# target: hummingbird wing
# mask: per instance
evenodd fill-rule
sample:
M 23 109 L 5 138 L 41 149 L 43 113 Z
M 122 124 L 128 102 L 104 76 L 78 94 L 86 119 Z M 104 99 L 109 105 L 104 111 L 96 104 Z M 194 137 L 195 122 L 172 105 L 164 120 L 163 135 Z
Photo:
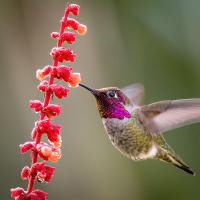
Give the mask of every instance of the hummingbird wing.
M 135 104 L 138 105 L 142 105 L 144 100 L 144 86 L 142 84 L 136 83 L 134 84 L 132 84 L 125 87 L 121 89 L 124 94 Z
M 200 122 L 200 98 L 195 98 L 197 99 L 191 99 L 173 100 L 169 100 L 157 102 L 152 104 L 141 107 L 139 111 L 143 117 L 140 119 L 143 123 L 147 129 L 149 133 L 155 134 L 155 133 L 159 134 L 173 129 L 187 125 L 198 122 Z

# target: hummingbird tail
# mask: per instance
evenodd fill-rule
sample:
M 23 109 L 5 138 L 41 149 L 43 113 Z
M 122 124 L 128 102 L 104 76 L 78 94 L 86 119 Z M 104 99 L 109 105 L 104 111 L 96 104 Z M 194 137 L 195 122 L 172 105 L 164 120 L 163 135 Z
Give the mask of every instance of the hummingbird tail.
M 180 159 L 178 155 L 177 155 L 173 152 L 166 152 L 166 150 L 162 149 L 157 156 L 158 159 L 168 163 L 170 163 L 176 167 L 194 176 L 195 176 L 195 172 L 191 169 L 193 168 L 191 168 Z

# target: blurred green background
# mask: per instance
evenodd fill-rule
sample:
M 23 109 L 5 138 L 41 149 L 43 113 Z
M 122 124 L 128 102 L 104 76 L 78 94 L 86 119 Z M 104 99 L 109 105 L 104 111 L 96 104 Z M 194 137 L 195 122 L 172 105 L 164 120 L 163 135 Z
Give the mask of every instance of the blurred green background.
M 74 71 L 81 72 L 83 82 L 97 88 L 108 86 L 116 86 L 120 87 L 135 82 L 143 83 L 146 91 L 145 102 L 149 103 L 163 99 L 172 99 L 200 97 L 200 22 L 200 0 L 170 0 L 166 1 L 150 0 L 82 0 L 73 2 L 81 3 L 81 11 L 78 20 L 88 25 L 88 34 L 84 37 L 79 37 L 74 47 L 78 57 L 74 65 Z M 133 200 L 153 200 L 157 199 L 168 200 L 200 199 L 200 162 L 199 158 L 200 148 L 200 123 L 175 130 L 165 135 L 168 142 L 185 161 L 192 166 L 197 173 L 196 177 L 189 176 L 173 167 L 157 161 L 150 161 L 134 162 L 124 157 L 112 147 L 106 135 L 98 113 L 96 111 L 94 98 L 84 90 L 79 88 L 71 91 L 70 97 L 66 100 L 62 101 L 63 113 L 56 121 L 63 125 L 62 131 L 63 143 L 63 157 L 56 165 L 56 173 L 52 183 L 36 187 L 44 188 L 48 192 L 50 200 L 62 199 L 79 200 Z M 18 145 L 30 139 L 30 133 L 37 117 L 28 107 L 29 99 L 41 99 L 42 95 L 35 90 L 38 83 L 35 77 L 35 70 L 53 62 L 48 52 L 56 44 L 49 36 L 52 31 L 58 30 L 60 19 L 63 13 L 67 1 L 61 0 L 0 0 L 0 64 L 1 110 L 0 123 L 1 130 L 0 199 L 10 199 L 9 188 L 19 186 L 26 187 L 27 182 L 20 179 L 20 172 L 22 167 L 30 163 L 29 156 L 23 156 L 19 154 Z

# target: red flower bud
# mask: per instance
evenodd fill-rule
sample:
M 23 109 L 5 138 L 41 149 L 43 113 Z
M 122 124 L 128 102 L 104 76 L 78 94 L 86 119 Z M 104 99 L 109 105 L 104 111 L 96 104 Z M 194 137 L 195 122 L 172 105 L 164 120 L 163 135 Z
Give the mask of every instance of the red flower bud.
M 53 104 L 49 104 L 49 105 L 45 107 L 42 111 L 48 118 L 54 117 L 59 115 L 61 111 L 61 106 Z
M 49 119 L 44 119 L 46 120 L 43 120 L 36 122 L 36 125 L 32 132 L 32 137 L 35 138 L 35 136 L 39 133 L 41 134 L 46 133 L 48 138 L 51 142 L 55 142 L 59 141 L 59 135 L 61 127 L 60 125 L 56 125 L 52 123 Z
M 65 32 L 61 35 L 58 34 L 60 33 L 54 32 L 51 33 L 51 37 L 55 39 L 59 39 L 61 42 L 62 43 L 66 41 L 69 45 L 70 44 L 74 43 L 76 38 L 75 37 L 75 33 L 68 31 L 66 32 Z
M 67 97 L 67 96 L 69 92 L 69 90 L 61 85 L 57 84 L 52 84 L 50 87 L 50 88 L 57 98 L 62 99 L 60 98 L 66 97 Z
M 25 180 L 28 178 L 30 172 L 30 168 L 27 166 L 26 166 L 22 169 L 21 174 L 21 178 Z
M 76 16 L 80 13 L 79 12 L 80 6 L 76 4 L 69 4 L 67 7 L 67 11 L 68 9 L 69 13 L 71 13 Z
M 30 173 L 33 174 L 37 174 L 37 176 L 40 182 L 41 181 L 50 182 L 52 177 L 53 177 L 55 169 L 54 167 L 48 166 L 45 165 L 45 162 L 37 162 L 39 163 L 34 163 L 31 168 Z
M 63 65 L 64 66 L 59 66 L 53 69 L 53 72 L 52 72 L 55 78 L 59 79 L 63 79 L 64 81 L 68 82 L 68 81 L 70 77 L 72 72 L 72 68 L 70 67 L 65 66 Z
M 30 108 L 31 108 L 37 112 L 39 111 L 43 111 L 41 112 L 43 113 L 49 118 L 54 117 L 59 115 L 61 111 L 61 107 L 59 105 L 51 104 L 50 104 L 44 108 L 43 107 L 43 103 L 37 100 L 31 100 L 30 103 Z
M 57 32 L 52 32 L 51 35 L 51 37 L 55 39 L 59 38 L 59 33 Z
M 42 170 L 42 169 L 45 165 L 45 162 L 37 162 L 33 164 L 30 170 L 31 175 L 32 174 L 36 174 L 36 172 Z
M 25 195 L 26 196 L 21 199 L 22 198 L 19 199 L 15 199 L 18 200 L 46 200 L 47 193 L 43 191 L 39 190 L 35 190 L 30 193 Z
M 49 84 L 47 80 L 42 80 L 44 81 L 41 81 L 37 88 L 39 90 L 43 92 L 46 92 L 49 86 Z
M 29 107 L 32 109 L 36 112 L 38 112 L 42 110 L 43 108 L 43 103 L 41 101 L 37 100 L 30 100 Z
M 60 125 L 53 125 L 53 123 L 49 129 L 48 128 L 47 135 L 48 139 L 52 142 L 58 142 L 59 140 L 59 135 L 61 127 Z
M 29 198 L 25 199 L 26 200 L 46 200 L 47 194 L 47 193 L 41 190 L 35 190 L 26 196 Z
M 46 66 L 42 69 L 38 69 L 36 72 L 36 78 L 41 81 L 42 80 L 46 78 L 49 74 L 51 71 L 52 67 L 48 65 L 49 66 Z
M 78 27 L 80 23 L 76 20 L 72 18 L 70 18 L 68 17 L 66 22 L 65 23 L 66 27 L 74 30 L 77 31 Z
M 62 42 L 66 41 L 67 43 L 72 44 L 74 41 L 75 43 L 75 33 L 68 31 L 69 32 L 64 32 L 60 37 L 60 41 Z
M 44 182 L 45 181 L 46 182 L 50 182 L 54 174 L 55 170 L 55 168 L 50 166 L 44 166 L 43 170 L 41 171 L 44 175 L 45 174 Z
M 18 197 L 25 193 L 23 188 L 17 187 L 18 188 L 13 188 L 9 191 L 11 191 L 11 197 L 14 198 Z
M 19 146 L 20 148 L 20 152 L 23 154 L 27 152 L 29 150 L 33 149 L 34 147 L 34 142 L 25 142 L 24 144 L 20 144 Z
M 30 193 L 29 194 L 25 192 L 23 188 L 17 187 L 18 188 L 13 188 L 9 191 L 11 191 L 11 197 L 15 199 L 16 200 L 46 200 L 47 193 L 41 190 L 35 190 Z
M 63 62 L 64 60 L 67 61 L 74 62 L 75 56 L 76 56 L 71 49 L 67 49 L 63 47 L 54 47 L 50 53 L 54 59 L 55 60 L 60 61 L 58 62 Z

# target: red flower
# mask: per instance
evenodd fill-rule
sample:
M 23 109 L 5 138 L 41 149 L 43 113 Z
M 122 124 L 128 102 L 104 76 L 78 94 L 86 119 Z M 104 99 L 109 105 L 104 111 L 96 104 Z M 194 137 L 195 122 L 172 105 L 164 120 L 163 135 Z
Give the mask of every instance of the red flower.
M 33 174 L 37 176 L 39 182 L 44 182 L 42 181 L 49 182 L 50 182 L 54 174 L 55 168 L 50 166 L 45 165 L 45 162 L 39 162 L 41 163 L 37 163 L 33 164 L 30 170 L 30 175 Z
M 42 110 L 43 108 L 43 103 L 41 101 L 37 100 L 30 100 L 29 107 L 32 109 L 36 112 L 38 112 Z
M 87 30 L 87 26 L 83 24 L 81 24 L 76 20 L 72 18 L 67 18 L 67 21 L 64 21 L 66 28 L 67 26 L 70 30 L 71 29 L 75 30 L 78 34 L 83 36 L 84 35 L 86 34 Z M 54 36 L 56 36 L 55 34 Z
M 44 159 L 44 160 L 48 160 L 53 162 L 57 162 L 59 158 L 60 160 L 61 156 L 61 152 L 60 148 L 57 148 L 47 145 L 49 144 L 43 143 L 42 144 L 38 144 L 36 147 L 38 154 L 39 152 L 40 157 Z M 58 146 L 60 147 L 62 145 Z
M 54 104 L 49 104 L 49 105 L 45 107 L 42 111 L 42 113 L 43 113 L 49 118 L 54 117 L 59 115 L 61 111 L 61 106 Z
M 54 142 L 51 142 L 52 145 L 57 148 L 61 147 L 62 143 L 62 139 L 60 135 L 58 137 L 58 141 Z
M 74 41 L 75 43 L 75 33 L 68 31 L 69 32 L 64 32 L 60 37 L 60 39 L 62 42 L 66 41 L 67 43 L 72 44 Z
M 80 73 L 72 73 L 68 81 L 70 87 L 78 87 L 78 86 L 81 81 Z
M 59 35 L 61 35 L 57 32 L 52 32 L 51 35 L 51 37 L 55 39 L 59 38 Z
M 27 166 L 26 166 L 22 169 L 21 174 L 21 178 L 25 180 L 27 179 L 30 173 L 30 168 Z
M 52 142 L 58 142 L 59 140 L 59 135 L 61 127 L 62 126 L 58 125 L 51 124 L 48 128 L 46 132 L 47 134 L 48 139 Z
M 48 161 L 49 156 L 50 157 L 52 153 L 52 148 L 48 146 L 42 146 L 40 150 L 42 156 L 46 157 Z
M 47 80 L 42 80 L 44 81 L 41 81 L 37 88 L 39 90 L 43 92 L 46 92 L 49 86 L 49 84 Z
M 58 35 L 60 34 L 56 32 L 52 32 L 51 37 L 55 39 L 59 39 L 62 43 L 66 41 L 68 44 L 73 44 L 75 41 L 75 33 L 68 31 L 66 33 L 65 31 L 62 35 Z
M 68 9 L 66 10 L 76 16 L 80 13 L 79 12 L 80 6 L 76 4 L 69 4 L 66 9 Z
M 36 78 L 40 80 L 43 80 L 44 79 L 48 76 L 51 71 L 52 67 L 48 65 L 49 66 L 46 66 L 42 69 L 38 69 L 36 72 Z
M 52 84 L 50 87 L 51 91 L 55 94 L 56 97 L 60 99 L 64 97 L 68 97 L 67 96 L 69 92 L 69 90 L 61 85 L 57 84 Z
M 11 190 L 11 197 L 16 199 L 16 198 L 25 194 L 25 192 L 23 188 L 18 187 L 16 188 L 11 188 L 10 192 Z
M 32 108 L 35 112 L 37 112 L 41 111 L 46 116 L 49 118 L 54 117 L 59 115 L 61 111 L 61 106 L 53 104 L 51 104 L 47 105 L 44 109 L 43 107 L 43 103 L 38 100 L 31 100 L 29 105 L 31 109 Z
M 20 152 L 23 154 L 27 152 L 29 150 L 33 149 L 34 145 L 34 142 L 25 142 L 24 144 L 20 144 L 19 146 L 20 148 Z
M 55 68 L 54 68 L 52 73 L 55 78 L 64 80 L 64 81 L 68 82 L 68 81 L 70 77 L 72 72 L 72 68 L 70 67 L 69 67 L 62 65 L 63 66 L 59 66 Z
M 47 193 L 41 190 L 35 190 L 28 194 L 27 195 L 27 191 L 26 193 L 23 188 L 18 187 L 16 188 L 12 188 L 11 191 L 11 197 L 15 199 L 16 200 L 46 200 Z
M 79 24 L 78 26 L 77 33 L 82 36 L 84 36 L 86 34 L 87 30 L 87 26 L 83 24 Z
M 68 97 L 67 96 L 69 92 L 69 90 L 63 86 L 59 84 L 51 84 L 49 87 L 48 81 L 44 80 L 45 81 L 41 81 L 37 88 L 39 90 L 43 92 L 45 92 L 49 90 L 50 91 L 55 94 L 56 97 L 60 99 L 64 97 Z M 66 80 L 68 76 L 68 75 L 63 76 L 65 77 Z M 61 75 L 59 75 L 59 79 L 61 79 Z M 57 73 L 56 77 L 58 75 Z
M 24 200 L 46 200 L 47 194 L 47 193 L 41 190 L 35 190 L 33 191 L 29 194 L 27 194 L 27 198 L 25 199 L 21 199 Z
M 59 135 L 61 127 L 60 125 L 56 125 L 52 123 L 49 119 L 44 119 L 46 120 L 43 120 L 36 122 L 36 125 L 32 132 L 32 137 L 34 140 L 37 134 L 42 134 L 46 133 L 48 138 L 51 142 L 55 142 L 59 141 Z
M 51 156 L 49 157 L 49 161 L 54 162 L 52 163 L 56 163 L 61 157 L 62 156 L 61 151 L 59 148 L 54 148 L 54 150 L 52 152 Z
M 50 56 L 51 54 L 55 61 L 56 60 L 60 62 L 67 61 L 74 62 L 75 56 L 76 56 L 71 49 L 67 49 L 63 47 L 54 47 L 51 52 L 50 54 Z
M 64 22 L 66 27 L 67 27 L 76 31 L 77 31 L 78 27 L 80 23 L 76 20 L 72 18 L 69 18 L 68 16 L 67 21 Z
M 36 148 L 38 153 L 39 153 L 40 157 L 44 159 L 45 160 L 49 160 L 47 159 L 51 156 L 52 152 L 52 147 L 50 146 L 46 143 L 39 143 L 41 144 L 37 144 Z

